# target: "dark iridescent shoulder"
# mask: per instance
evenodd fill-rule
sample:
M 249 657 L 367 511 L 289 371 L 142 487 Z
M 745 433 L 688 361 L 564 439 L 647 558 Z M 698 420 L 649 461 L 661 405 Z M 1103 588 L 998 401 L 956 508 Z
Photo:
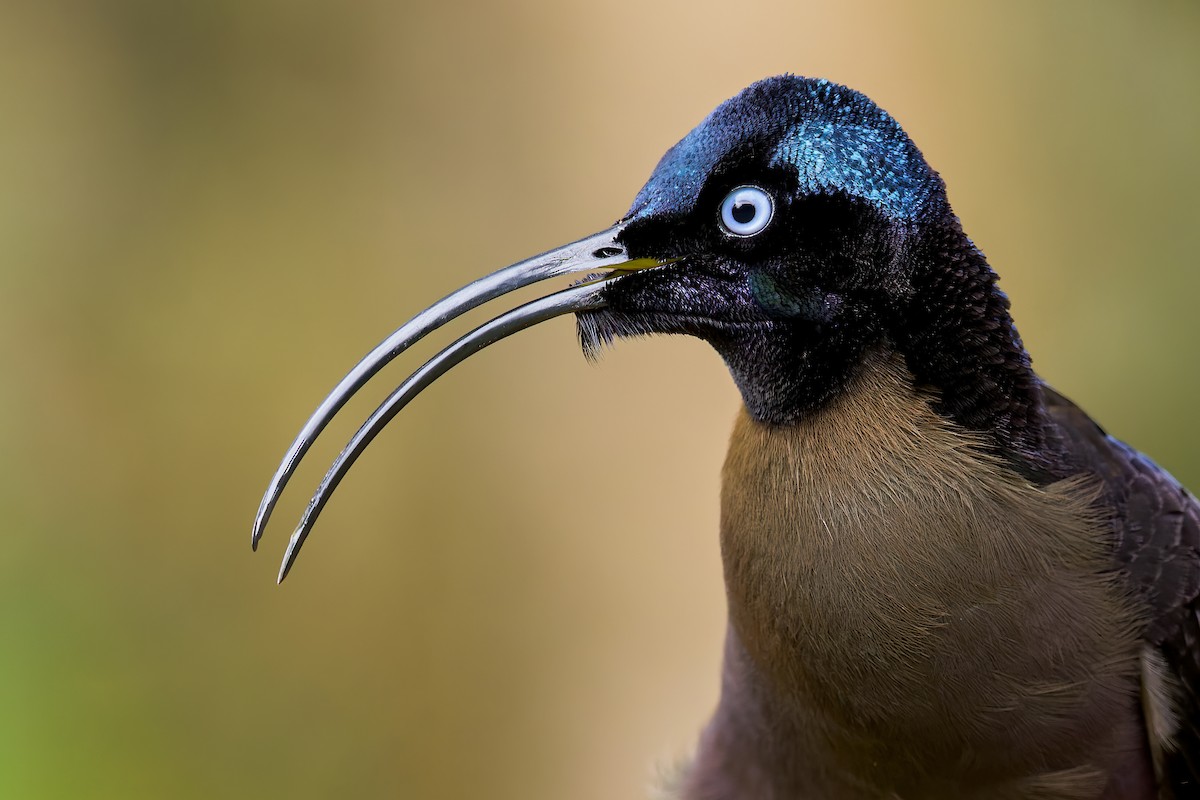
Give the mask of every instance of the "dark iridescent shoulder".
M 1153 611 L 1146 638 L 1157 644 L 1169 637 L 1173 619 L 1200 594 L 1200 502 L 1171 475 L 1145 455 L 1109 435 L 1075 404 L 1050 388 L 1043 386 L 1046 407 L 1075 469 L 1091 471 L 1103 481 L 1106 501 L 1112 506 L 1115 541 L 1114 554 L 1118 564 L 1127 573 L 1132 585 Z
M 1200 502 L 1172 476 L 1146 456 L 1108 434 L 1070 400 L 1043 385 L 1046 408 L 1075 470 L 1092 472 L 1101 480 L 1112 523 L 1114 556 L 1117 567 L 1133 595 L 1145 604 L 1147 615 L 1143 635 L 1148 644 L 1159 649 L 1166 664 L 1177 702 L 1178 724 L 1174 750 L 1166 754 L 1165 772 L 1176 797 L 1200 797 L 1200 576 Z

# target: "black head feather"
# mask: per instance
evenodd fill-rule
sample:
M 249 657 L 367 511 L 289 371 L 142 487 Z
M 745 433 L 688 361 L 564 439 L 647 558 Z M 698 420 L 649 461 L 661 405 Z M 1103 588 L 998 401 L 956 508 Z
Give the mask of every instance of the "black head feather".
M 627 214 L 622 242 L 633 256 L 677 261 L 613 282 L 606 291 L 609 308 L 578 315 L 581 339 L 587 353 L 618 337 L 654 333 L 685 333 L 708 340 L 725 359 L 752 415 L 761 421 L 786 425 L 818 410 L 848 384 L 869 347 L 886 346 L 903 353 L 916 382 L 933 393 L 937 410 L 964 427 L 988 434 L 998 449 L 1032 475 L 1043 475 L 1048 441 L 1038 382 L 1008 311 L 1009 305 L 984 257 L 966 237 L 947 200 L 943 182 L 893 118 L 860 93 L 826 81 L 784 76 L 758 82 L 722 105 L 666 153 Z M 766 227 L 755 236 L 738 236 L 722 225 L 721 204 L 736 188 L 759 187 L 774 200 L 774 213 Z

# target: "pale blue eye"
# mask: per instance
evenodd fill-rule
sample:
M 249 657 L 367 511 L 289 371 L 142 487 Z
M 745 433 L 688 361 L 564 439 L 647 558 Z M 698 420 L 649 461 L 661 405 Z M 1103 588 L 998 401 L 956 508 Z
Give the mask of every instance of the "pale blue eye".
M 754 186 L 740 186 L 731 191 L 721 204 L 721 222 L 726 231 L 733 235 L 743 237 L 752 236 L 762 231 L 771 220 L 773 213 L 773 199 L 763 190 Z

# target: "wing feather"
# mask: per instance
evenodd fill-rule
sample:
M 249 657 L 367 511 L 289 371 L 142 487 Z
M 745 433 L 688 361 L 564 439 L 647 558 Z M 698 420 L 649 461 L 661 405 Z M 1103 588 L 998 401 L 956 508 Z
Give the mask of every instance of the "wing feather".
M 1115 563 L 1133 594 L 1144 603 L 1147 615 L 1143 636 L 1162 655 L 1173 691 L 1178 729 L 1164 755 L 1164 776 L 1175 798 L 1200 797 L 1200 503 L 1181 484 L 1149 458 L 1104 432 L 1086 413 L 1049 387 L 1043 387 L 1046 406 L 1057 426 L 1074 468 L 1093 472 L 1102 480 L 1112 513 Z

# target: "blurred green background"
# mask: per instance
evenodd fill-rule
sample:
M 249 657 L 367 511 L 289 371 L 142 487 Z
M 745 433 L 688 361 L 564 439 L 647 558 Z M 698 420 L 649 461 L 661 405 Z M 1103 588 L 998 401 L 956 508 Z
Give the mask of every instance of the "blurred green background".
M 597 369 L 579 357 L 571 320 L 558 320 L 502 344 L 448 376 L 394 423 L 344 484 L 285 586 L 273 582 L 287 533 L 327 463 L 367 412 L 433 344 L 403 362 L 346 411 L 293 483 L 257 556 L 248 549 L 249 524 L 266 481 L 303 418 L 361 354 L 412 313 L 482 273 L 606 226 L 621 215 L 663 151 L 724 99 L 755 79 L 784 71 L 823 76 L 860 88 L 894 113 L 945 177 L 964 225 L 1001 273 L 1039 371 L 1119 434 L 1199 488 L 1199 243 L 1200 9 L 1195 2 L 664 2 L 460 4 L 259 0 L 7 2 L 0 5 L 0 338 L 7 387 L 0 395 L 0 638 L 0 798 L 632 798 L 645 796 L 656 767 L 687 752 L 716 699 L 724 607 L 716 540 L 718 471 L 737 398 L 718 359 L 701 344 L 679 339 L 622 343 Z

